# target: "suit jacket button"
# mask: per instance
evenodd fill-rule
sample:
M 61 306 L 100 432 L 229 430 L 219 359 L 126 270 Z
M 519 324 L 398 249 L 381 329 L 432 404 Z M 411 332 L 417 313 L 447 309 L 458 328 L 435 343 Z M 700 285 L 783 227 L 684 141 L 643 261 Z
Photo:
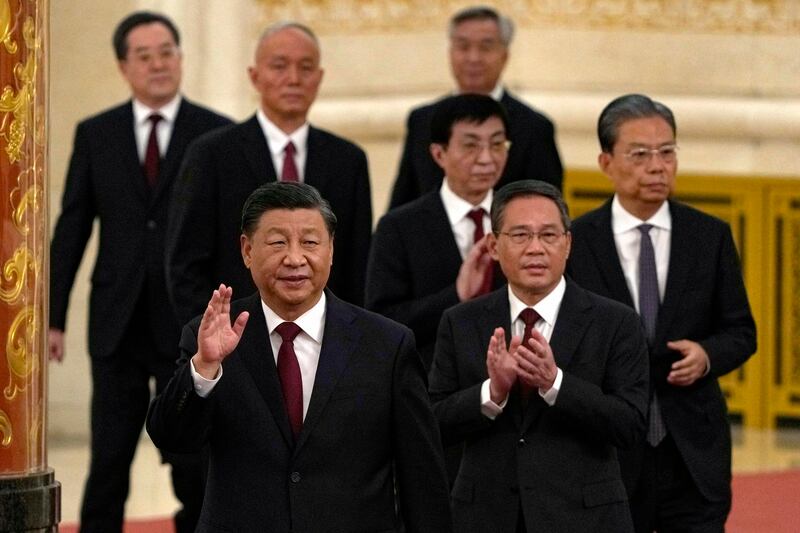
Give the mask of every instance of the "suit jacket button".
M 526 445 L 526 442 L 524 438 L 520 438 L 518 441 L 518 447 L 522 447 Z
M 156 221 L 154 220 L 148 220 L 146 224 L 146 225 L 149 230 L 153 230 L 156 229 L 157 225 Z
M 301 477 L 300 473 L 295 471 L 290 474 L 290 479 L 292 483 L 298 483 L 301 481 Z

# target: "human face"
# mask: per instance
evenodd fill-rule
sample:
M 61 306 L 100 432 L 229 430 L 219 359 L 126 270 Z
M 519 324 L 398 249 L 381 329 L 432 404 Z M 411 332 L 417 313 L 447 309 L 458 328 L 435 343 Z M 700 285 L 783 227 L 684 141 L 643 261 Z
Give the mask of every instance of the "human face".
M 241 235 L 241 249 L 245 266 L 251 271 L 251 275 L 263 301 L 284 320 L 294 320 L 316 304 L 328 280 L 333 257 L 333 241 L 319 211 L 315 209 L 273 209 L 262 214 L 252 236 Z
M 256 51 L 255 64 L 247 69 L 252 83 L 261 96 L 261 106 L 268 118 L 286 133 L 291 133 L 305 123 L 308 112 L 316 97 L 324 73 L 320 66 L 320 50 L 308 34 L 296 28 L 289 27 L 280 30 L 262 39 Z
M 645 162 L 638 164 L 632 161 L 626 154 L 635 148 L 656 149 L 675 144 L 675 137 L 669 124 L 659 116 L 627 120 L 618 129 L 617 140 L 611 153 L 602 152 L 598 159 L 600 167 L 612 182 L 621 205 L 630 213 L 642 220 L 650 218 L 668 198 L 674 187 L 677 168 L 677 158 L 667 162 L 657 154 L 651 154 Z
M 494 187 L 500 178 L 507 160 L 508 144 L 502 119 L 492 116 L 480 124 L 462 121 L 453 124 L 450 139 L 447 145 L 431 144 L 431 153 L 434 159 L 444 171 L 449 188 L 461 198 L 475 205 L 483 200 L 490 189 Z
M 182 74 L 181 53 L 172 34 L 166 26 L 158 21 L 137 26 L 127 34 L 127 56 L 117 64 L 121 73 L 128 83 L 135 98 L 147 106 L 156 109 L 166 104 L 174 98 L 179 89 Z
M 503 214 L 500 234 L 489 233 L 488 244 L 492 258 L 498 262 L 514 294 L 528 305 L 534 305 L 554 289 L 562 277 L 571 246 L 571 234 L 566 232 L 556 203 L 550 199 L 542 196 L 517 197 L 507 204 Z M 507 234 L 516 231 L 537 232 L 529 242 L 522 244 L 514 244 Z M 554 244 L 546 244 L 538 237 L 538 233 L 543 231 L 554 231 L 560 235 Z
M 508 49 L 502 42 L 498 25 L 492 19 L 476 19 L 464 21 L 454 28 L 450 41 L 450 58 L 451 68 L 460 92 L 469 93 L 489 94 L 496 86 L 508 58 Z

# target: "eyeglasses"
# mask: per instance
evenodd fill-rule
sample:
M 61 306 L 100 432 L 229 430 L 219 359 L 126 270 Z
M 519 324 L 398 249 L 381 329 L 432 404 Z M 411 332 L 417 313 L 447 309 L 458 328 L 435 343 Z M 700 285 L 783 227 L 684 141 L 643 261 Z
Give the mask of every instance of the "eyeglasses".
M 663 163 L 673 163 L 677 160 L 678 145 L 666 145 L 655 149 L 650 149 L 642 147 L 634 148 L 623 154 L 627 159 L 636 165 L 641 165 L 649 162 L 652 156 L 658 156 Z
M 128 59 L 139 63 L 150 64 L 157 56 L 163 63 L 174 59 L 179 55 L 179 49 L 175 46 L 165 46 L 155 50 L 149 49 L 137 50 L 128 55 Z
M 497 235 L 506 235 L 514 245 L 527 245 L 532 241 L 534 237 L 538 237 L 539 241 L 546 245 L 553 245 L 559 240 L 561 236 L 566 235 L 566 231 L 560 232 L 548 229 L 540 232 L 536 232 L 524 230 L 516 230 L 509 232 L 493 232 Z
M 469 140 L 453 143 L 456 144 L 459 151 L 470 157 L 476 157 L 482 153 L 484 149 L 488 149 L 492 156 L 499 156 L 507 153 L 511 145 L 511 141 L 507 140 L 492 140 L 487 143 Z

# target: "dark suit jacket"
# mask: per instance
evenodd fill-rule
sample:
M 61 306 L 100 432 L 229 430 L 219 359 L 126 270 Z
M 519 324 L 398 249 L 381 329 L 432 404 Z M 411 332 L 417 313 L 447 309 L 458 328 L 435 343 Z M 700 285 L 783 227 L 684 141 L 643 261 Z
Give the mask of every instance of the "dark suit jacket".
M 507 183 L 523 179 L 536 179 L 548 182 L 561 189 L 563 177 L 563 169 L 555 142 L 553 124 L 547 117 L 531 108 L 504 90 L 501 102 L 507 110 L 510 122 L 507 134 L 512 143 L 503 175 L 495 188 L 498 189 Z M 412 110 L 407 120 L 407 132 L 399 170 L 391 195 L 389 210 L 411 201 L 440 186 L 443 172 L 430 155 L 431 133 L 431 121 L 437 101 Z
M 655 338 L 650 349 L 650 379 L 658 398 L 664 421 L 700 491 L 711 500 L 730 499 L 731 461 L 731 444 L 726 405 L 716 378 L 741 366 L 756 349 L 755 325 L 751 314 L 735 248 L 729 227 L 722 221 L 678 202 L 670 201 L 669 205 L 672 218 L 672 237 L 666 289 L 659 311 Z M 588 289 L 634 307 L 619 261 L 611 226 L 611 200 L 601 207 L 575 220 L 572 226 L 573 241 L 568 271 L 575 281 Z M 689 387 L 674 387 L 666 382 L 670 367 L 680 356 L 666 347 L 667 341 L 689 339 L 700 343 L 709 355 L 711 372 Z M 629 488 L 633 490 L 643 444 L 636 452 L 622 453 L 623 467 L 630 470 Z
M 397 531 L 402 518 L 407 532 L 446 532 L 451 530 L 440 438 L 426 393 L 424 372 L 414 345 L 413 334 L 406 328 L 380 316 L 345 303 L 327 292 L 326 324 L 313 393 L 301 433 L 294 443 L 258 293 L 232 304 L 232 317 L 247 309 L 252 315 L 236 350 L 223 362 L 223 376 L 205 400 L 195 394 L 187 361 L 195 352 L 199 317 L 185 328 L 181 339 L 182 363 L 172 381 L 151 407 L 146 426 L 157 447 L 177 451 L 195 450 L 210 443 L 210 461 L 206 493 L 198 532 L 234 531 L 311 532 Z M 395 485 L 400 513 L 395 512 Z
M 60 215 L 53 234 L 51 249 L 50 292 L 50 326 L 64 330 L 70 291 L 95 219 L 99 219 L 100 231 L 97 257 L 93 273 L 89 321 L 89 352 L 96 357 L 108 356 L 117 347 L 139 300 L 146 290 L 146 306 L 154 339 L 161 352 L 173 356 L 181 327 L 167 302 L 164 275 L 164 233 L 170 208 L 171 189 L 186 148 L 190 141 L 206 132 L 230 123 L 228 119 L 190 102 L 183 98 L 177 115 L 168 149 L 160 165 L 155 192 L 149 191 L 137 153 L 131 101 L 80 122 L 76 130 L 73 152 L 68 170 Z
M 455 283 L 462 261 L 439 191 L 435 190 L 414 201 L 384 215 L 379 222 L 373 238 L 367 272 L 366 307 L 404 324 L 413 329 L 420 353 L 427 368 L 431 365 L 436 337 L 436 328 L 445 309 L 459 303 Z M 495 265 L 494 289 L 505 283 L 499 266 Z
M 484 297 L 447 309 L 440 324 L 430 384 L 431 397 L 445 443 L 464 441 L 464 453 L 460 470 L 451 493 L 455 531 L 513 533 L 521 502 L 529 532 L 621 532 L 633 530 L 615 447 L 631 446 L 644 431 L 647 405 L 647 349 L 643 331 L 637 315 L 625 306 L 591 293 L 568 281 L 550 344 L 564 376 L 555 405 L 549 406 L 534 391 L 523 414 L 517 393 L 513 393 L 502 414 L 492 421 L 481 413 L 480 388 L 487 378 L 486 349 L 495 327 L 503 327 L 510 341 L 509 301 L 506 287 Z
M 247 295 L 255 290 L 250 274 L 243 264 L 240 250 L 241 218 L 243 204 L 252 191 L 262 184 L 277 179 L 265 136 L 255 115 L 248 120 L 199 138 L 188 150 L 174 192 L 175 208 L 170 218 L 167 236 L 167 277 L 170 295 L 179 319 L 185 322 L 203 311 L 212 292 L 221 282 L 233 287 L 234 294 Z M 317 188 L 323 197 L 329 201 L 338 219 L 334 249 L 334 258 L 329 287 L 347 301 L 362 305 L 367 260 L 372 228 L 371 199 L 366 154 L 355 145 L 326 131 L 311 127 L 308 136 L 308 152 L 305 170 L 305 182 Z

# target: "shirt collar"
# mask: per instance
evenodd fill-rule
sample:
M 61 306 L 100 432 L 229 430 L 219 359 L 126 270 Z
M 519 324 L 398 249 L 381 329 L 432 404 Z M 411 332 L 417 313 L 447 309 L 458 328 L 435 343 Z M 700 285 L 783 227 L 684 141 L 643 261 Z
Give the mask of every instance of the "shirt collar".
M 270 151 L 273 155 L 282 155 L 285 148 L 289 141 L 293 142 L 298 153 L 303 153 L 306 147 L 309 131 L 309 123 L 305 122 L 302 126 L 289 135 L 284 132 L 276 125 L 270 121 L 262 109 L 259 108 L 256 113 L 258 121 L 267 140 Z
M 537 303 L 533 308 L 548 325 L 554 326 L 566 288 L 566 283 L 563 274 L 555 288 Z M 508 295 L 510 307 L 511 322 L 513 323 L 524 309 L 529 307 L 514 294 L 510 285 L 508 285 Z
M 163 120 L 170 123 L 174 123 L 179 109 L 182 97 L 179 93 L 172 100 L 163 106 L 157 109 L 152 109 L 136 99 L 132 99 L 132 105 L 134 121 L 135 125 L 141 125 L 148 121 L 150 115 L 156 112 L 162 116 Z
M 309 336 L 317 343 L 321 344 L 323 335 L 326 311 L 326 294 L 323 292 L 320 297 L 319 301 L 310 309 L 293 321 L 296 324 Z M 270 308 L 262 300 L 261 303 L 266 320 L 269 334 L 273 333 L 276 327 L 286 321 Z
M 659 209 L 647 220 L 642 221 L 624 209 L 615 193 L 613 198 L 611 207 L 612 219 L 612 230 L 615 235 L 627 232 L 634 229 L 644 223 L 650 224 L 657 228 L 671 231 L 671 215 L 669 209 L 669 204 L 667 201 L 663 202 Z
M 477 205 L 473 205 L 455 194 L 449 186 L 446 178 L 444 178 L 440 190 L 440 196 L 442 201 L 449 221 L 451 226 L 456 224 L 466 217 L 469 212 L 479 207 L 483 208 L 488 215 L 490 211 L 494 192 L 490 189 L 484 199 Z
M 502 98 L 504 93 L 504 88 L 501 82 L 498 81 L 497 85 L 494 88 L 488 95 L 495 100 L 499 102 Z M 463 94 L 460 90 L 456 89 L 454 92 L 455 95 Z

